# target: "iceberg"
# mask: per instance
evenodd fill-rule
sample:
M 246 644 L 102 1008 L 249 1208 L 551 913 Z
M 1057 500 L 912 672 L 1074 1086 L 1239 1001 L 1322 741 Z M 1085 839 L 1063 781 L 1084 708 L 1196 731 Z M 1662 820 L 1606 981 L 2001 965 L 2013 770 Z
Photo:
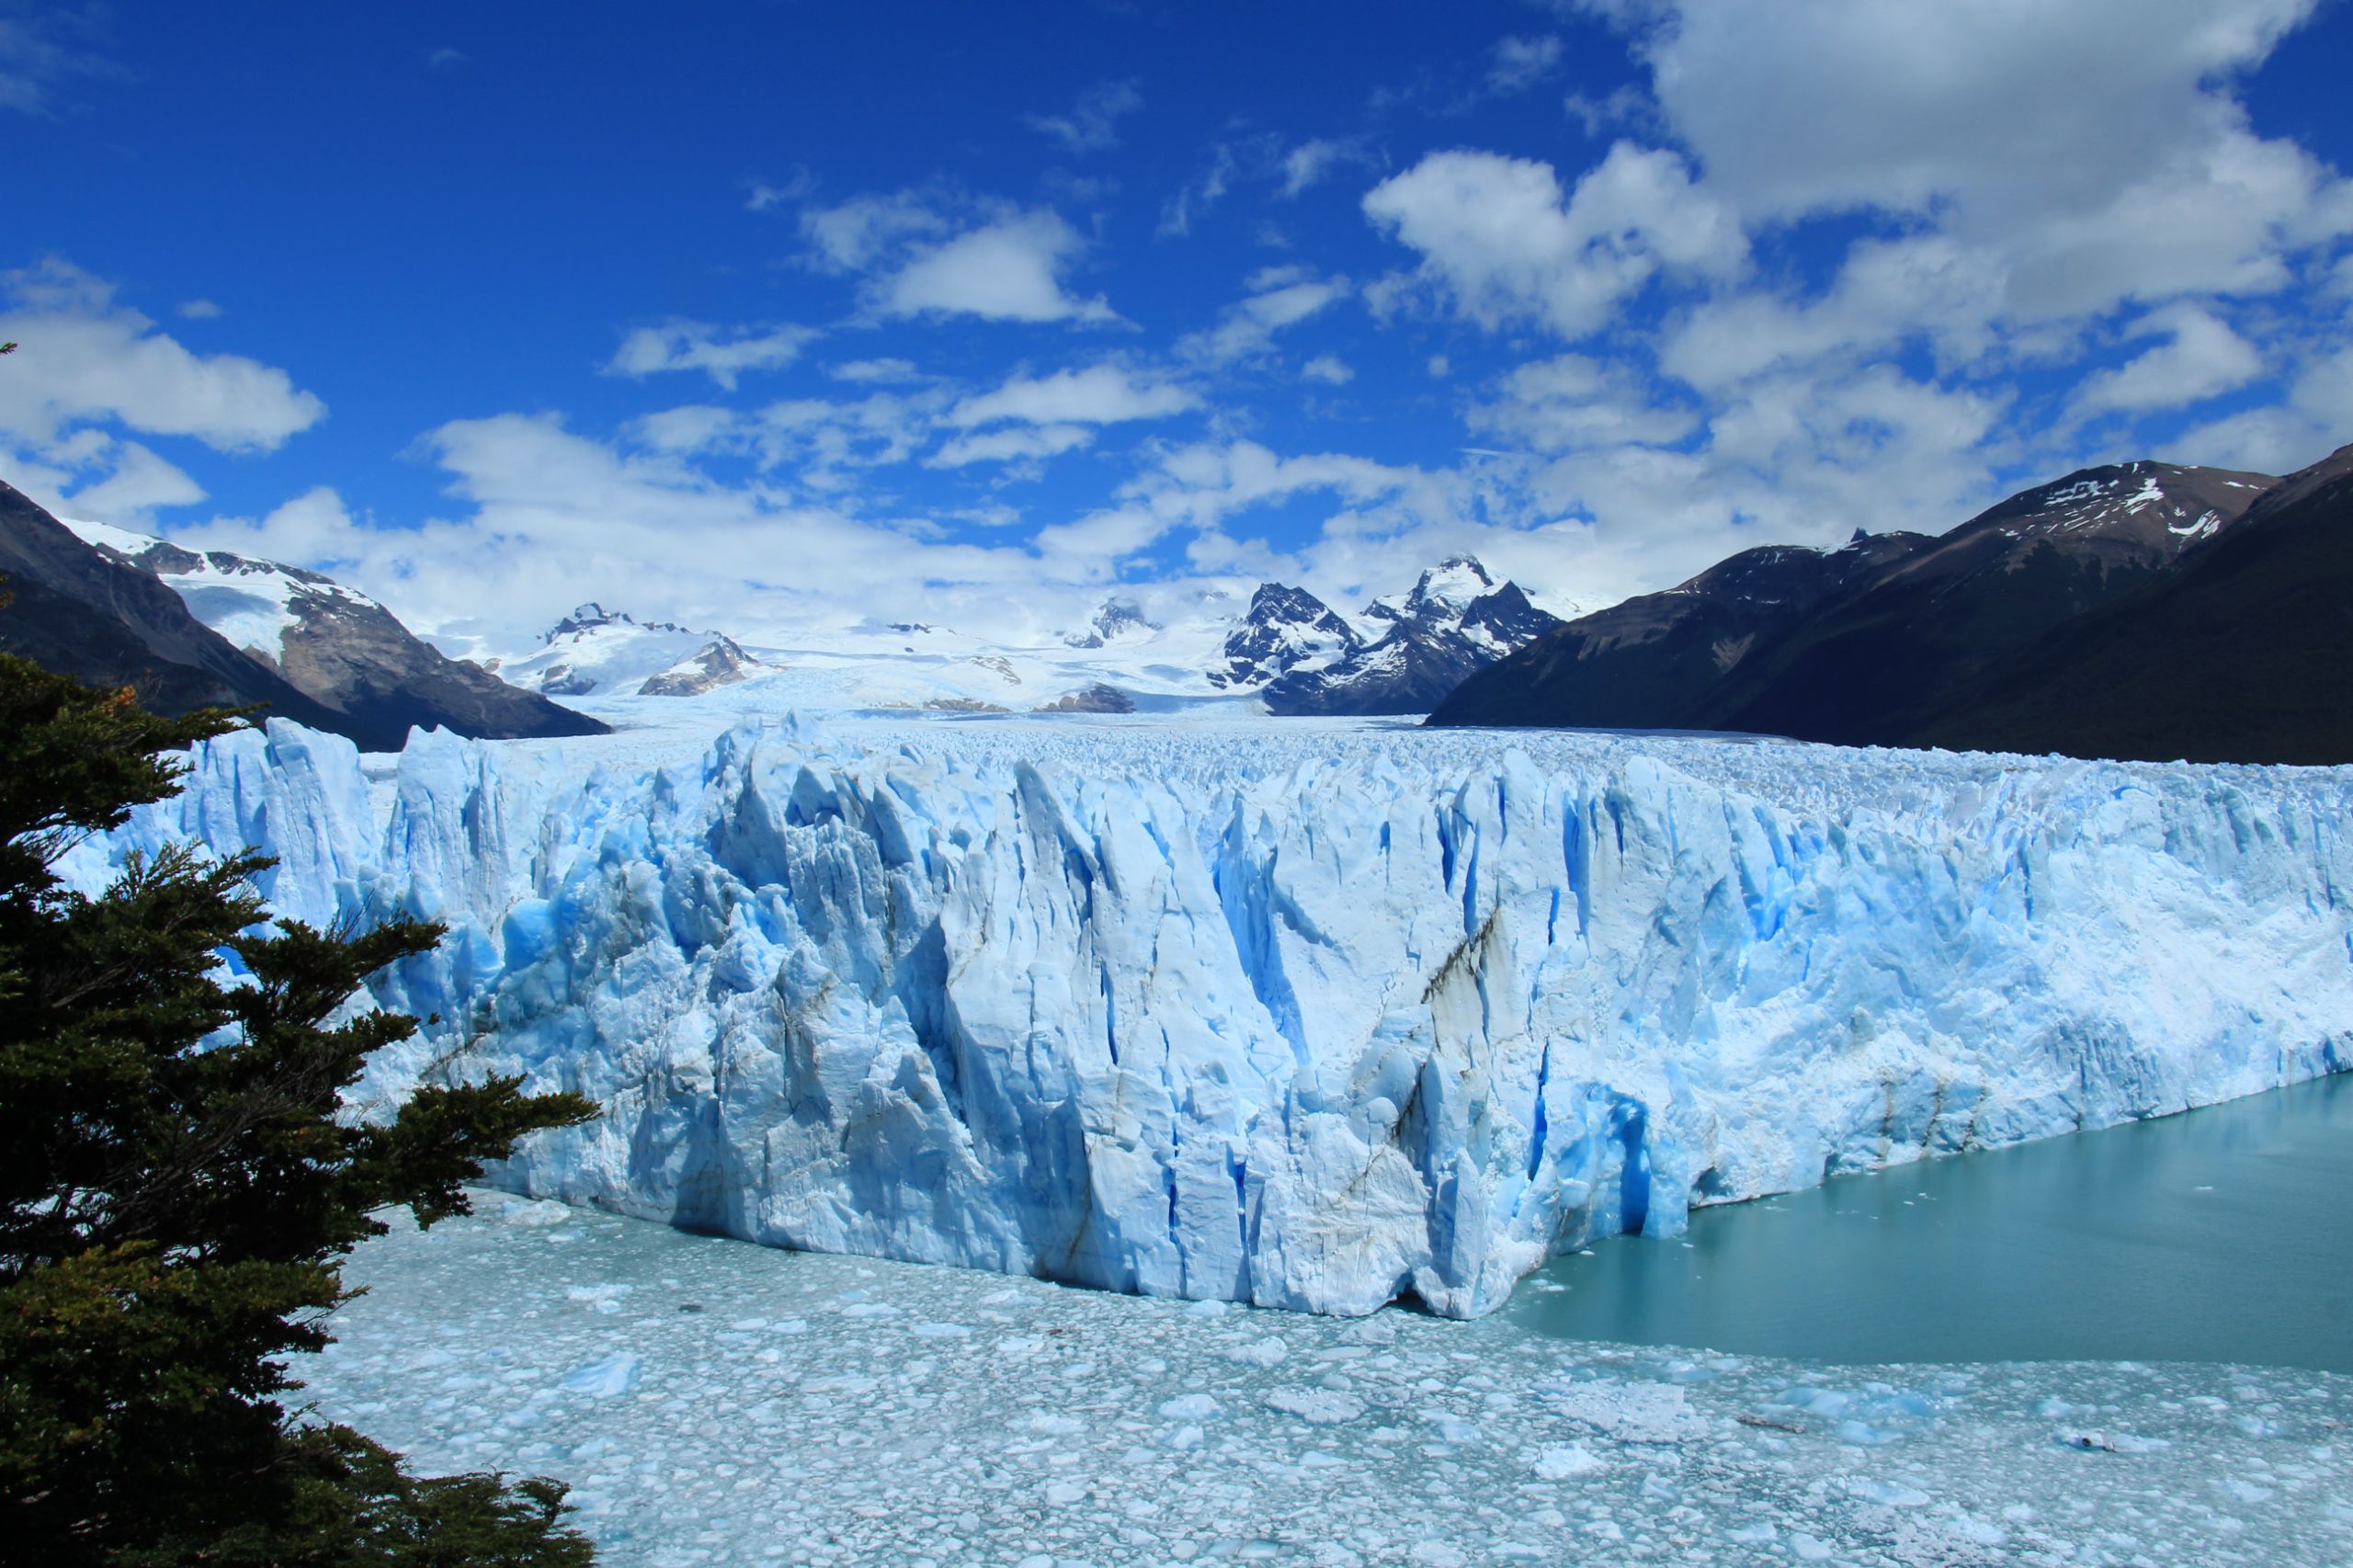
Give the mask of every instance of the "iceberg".
M 598 1099 L 602 1120 L 535 1137 L 494 1176 L 508 1189 L 794 1248 L 964 1265 L 1128 1292 L 1357 1315 L 1405 1297 L 1449 1317 L 1483 1314 L 1546 1257 L 1614 1233 L 1677 1233 L 1689 1208 L 1811 1186 L 1833 1175 L 2171 1112 L 2353 1066 L 2353 770 L 2124 765 L 1592 733 L 1420 732 L 1355 722 L 1155 725 L 1117 721 L 835 718 L 748 723 L 688 749 L 665 742 L 479 743 L 423 732 L 393 758 L 279 722 L 199 747 L 183 793 L 73 852 L 73 874 L 96 886 L 132 851 L 187 835 L 280 858 L 260 889 L 283 915 L 320 923 L 410 914 L 449 924 L 443 946 L 378 978 L 377 999 L 436 1021 L 371 1063 L 364 1093 L 388 1096 L 433 1074 L 514 1073 Z

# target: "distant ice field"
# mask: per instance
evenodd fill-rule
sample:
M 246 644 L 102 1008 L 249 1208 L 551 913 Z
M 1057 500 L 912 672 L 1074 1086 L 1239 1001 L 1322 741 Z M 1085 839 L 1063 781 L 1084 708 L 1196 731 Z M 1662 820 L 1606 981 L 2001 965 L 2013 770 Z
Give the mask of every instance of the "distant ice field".
M 1475 1317 L 1547 1257 L 1611 1233 L 1677 1234 L 1690 1207 L 1814 1186 L 1826 1176 L 2166 1113 L 2353 1065 L 2353 771 L 2103 765 L 1652 735 L 1427 732 L 1392 722 L 1267 720 L 1218 708 L 1126 717 L 962 715 L 899 709 L 777 713 L 790 671 L 699 699 L 589 701 L 622 733 L 574 741 L 475 744 L 436 733 L 382 757 L 282 724 L 208 744 L 183 795 L 78 852 L 75 873 L 94 884 L 131 848 L 187 835 L 280 856 L 263 890 L 286 913 L 316 921 L 410 912 L 450 926 L 443 949 L 381 979 L 379 999 L 440 1022 L 372 1067 L 370 1095 L 396 1094 L 439 1060 L 589 1093 L 608 1112 L 591 1127 L 537 1137 L 497 1176 L 514 1189 L 792 1247 L 970 1266 L 1144 1294 L 1359 1315 L 1398 1298 Z

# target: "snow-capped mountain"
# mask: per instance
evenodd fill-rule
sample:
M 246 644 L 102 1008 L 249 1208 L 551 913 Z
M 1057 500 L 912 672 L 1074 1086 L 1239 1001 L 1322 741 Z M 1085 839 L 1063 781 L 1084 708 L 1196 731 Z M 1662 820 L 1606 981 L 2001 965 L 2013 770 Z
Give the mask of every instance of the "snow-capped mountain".
M 1299 667 L 1321 668 L 1357 651 L 1364 642 L 1357 631 L 1321 600 L 1303 589 L 1266 582 L 1256 589 L 1245 615 L 1226 638 L 1220 651 L 1223 664 L 1208 671 L 1209 683 L 1219 689 L 1260 687 Z
M 1836 551 L 1771 546 L 1733 556 L 1667 592 L 1641 597 L 1587 617 L 1470 679 L 1432 714 L 1437 724 L 1530 724 L 1747 731 L 1850 744 L 1916 744 L 1923 722 L 2000 664 L 2084 617 L 2150 587 L 2230 529 L 2274 481 L 2267 475 L 2143 461 L 2085 470 L 2020 493 L 1941 535 L 1863 533 Z
M 90 547 L 170 586 L 197 621 L 337 717 L 327 722 L 371 749 L 397 749 L 412 726 L 442 726 L 483 739 L 601 733 L 601 722 L 513 688 L 476 665 L 448 658 L 415 636 L 381 603 L 315 571 L 223 551 L 194 551 L 160 539 L 96 522 L 58 519 Z
M 1084 631 L 1064 635 L 1063 643 L 1074 649 L 1092 651 L 1120 643 L 1140 642 L 1165 629 L 1162 624 L 1149 619 L 1139 606 L 1130 601 L 1115 599 L 1104 602 Z
M 577 607 L 542 635 L 541 647 L 523 656 L 496 662 L 497 675 L 514 685 L 552 696 L 692 696 L 747 678 L 763 664 L 725 634 L 695 631 L 668 621 L 640 622 L 626 613 L 592 602 Z
M 1497 584 L 1477 559 L 1461 555 L 1424 572 L 1412 590 L 1401 597 L 1375 600 L 1362 614 L 1377 633 L 1326 663 L 1294 666 L 1267 684 L 1263 694 L 1270 710 L 1279 714 L 1413 714 L 1429 712 L 1468 677 L 1563 624 L 1557 618 L 1533 606 L 1517 584 Z

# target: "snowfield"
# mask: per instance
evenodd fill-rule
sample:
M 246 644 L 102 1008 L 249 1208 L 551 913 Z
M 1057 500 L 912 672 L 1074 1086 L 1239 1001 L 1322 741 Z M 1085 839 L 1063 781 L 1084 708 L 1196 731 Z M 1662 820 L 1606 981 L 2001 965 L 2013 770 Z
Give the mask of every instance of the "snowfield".
M 381 1000 L 441 1022 L 371 1070 L 370 1093 L 395 1093 L 439 1059 L 586 1092 L 608 1108 L 595 1125 L 536 1137 L 497 1176 L 512 1189 L 791 1247 L 969 1266 L 1133 1292 L 1358 1315 L 1406 1294 L 1451 1317 L 1483 1314 L 1547 1256 L 1622 1230 L 1675 1234 L 1691 1206 L 1812 1186 L 1828 1175 L 2170 1112 L 2353 1066 L 2353 771 L 2098 765 L 1665 737 L 1418 731 L 1373 722 L 838 716 L 742 724 L 709 742 L 716 708 L 695 700 L 599 706 L 600 717 L 662 726 L 578 741 L 475 744 L 432 733 L 387 758 L 281 723 L 202 747 L 185 794 L 75 852 L 74 873 L 93 886 L 131 848 L 188 835 L 280 857 L 263 890 L 285 914 L 313 921 L 410 912 L 450 925 L 444 948 L 379 982 Z

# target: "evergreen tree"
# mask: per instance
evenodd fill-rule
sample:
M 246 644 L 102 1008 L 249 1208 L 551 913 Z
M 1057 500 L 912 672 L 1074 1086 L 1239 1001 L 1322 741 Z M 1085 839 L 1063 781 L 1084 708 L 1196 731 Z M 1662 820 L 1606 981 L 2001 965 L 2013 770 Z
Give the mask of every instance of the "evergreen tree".
M 369 1053 L 415 1033 L 411 1017 L 345 1006 L 368 974 L 434 946 L 439 926 L 399 919 L 361 933 L 266 919 L 248 880 L 267 860 L 210 858 L 181 846 L 134 862 L 97 898 L 65 888 L 52 868 L 70 846 L 176 790 L 180 769 L 165 754 L 236 726 L 239 716 L 215 710 L 166 720 L 140 710 L 129 691 L 99 692 L 0 655 L 0 1560 L 52 1564 L 579 1564 L 591 1559 L 587 1542 L 561 1524 L 563 1487 L 484 1475 L 419 1481 L 389 1452 L 348 1428 L 304 1425 L 278 1399 L 299 1386 L 273 1358 L 325 1345 L 342 1255 L 383 1227 L 372 1211 L 405 1205 L 422 1224 L 468 1211 L 461 1186 L 527 1131 L 587 1119 L 594 1107 L 575 1095 L 525 1096 L 517 1078 L 419 1089 L 390 1120 L 358 1124 L 337 1113 Z

